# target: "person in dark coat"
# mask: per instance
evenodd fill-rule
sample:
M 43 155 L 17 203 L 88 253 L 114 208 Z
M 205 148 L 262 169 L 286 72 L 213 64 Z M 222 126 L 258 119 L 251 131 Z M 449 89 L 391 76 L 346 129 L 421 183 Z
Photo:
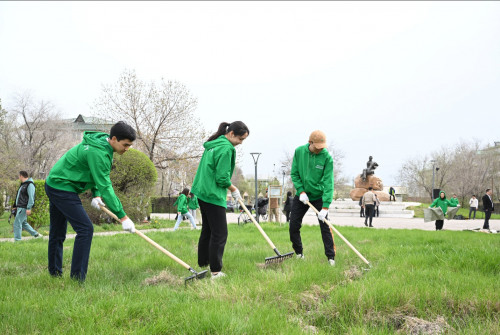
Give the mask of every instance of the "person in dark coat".
M 292 205 L 293 200 L 292 193 L 291 191 L 288 191 L 286 200 L 284 204 L 284 210 L 286 218 L 286 222 L 290 222 L 290 216 Z
M 362 205 L 362 196 L 359 201 L 360 211 L 360 217 L 365 217 L 365 211 L 363 206 Z
M 482 198 L 483 205 L 485 216 L 485 220 L 483 225 L 483 229 L 488 229 L 489 231 L 489 220 L 494 209 L 494 206 L 492 196 L 492 191 L 491 189 L 487 189 L 485 194 Z

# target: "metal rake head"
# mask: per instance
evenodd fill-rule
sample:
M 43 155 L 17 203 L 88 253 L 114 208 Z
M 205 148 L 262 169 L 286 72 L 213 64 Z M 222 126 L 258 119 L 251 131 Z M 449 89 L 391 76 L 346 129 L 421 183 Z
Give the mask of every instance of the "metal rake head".
M 187 286 L 187 283 L 192 281 L 205 278 L 208 272 L 208 270 L 200 271 L 202 272 L 197 272 L 193 270 L 190 269 L 190 271 L 194 274 L 190 276 L 185 278 L 185 283 Z
M 282 255 L 275 256 L 269 257 L 265 259 L 265 265 L 278 264 L 283 262 L 284 260 L 292 258 L 294 254 L 295 253 L 292 252 Z

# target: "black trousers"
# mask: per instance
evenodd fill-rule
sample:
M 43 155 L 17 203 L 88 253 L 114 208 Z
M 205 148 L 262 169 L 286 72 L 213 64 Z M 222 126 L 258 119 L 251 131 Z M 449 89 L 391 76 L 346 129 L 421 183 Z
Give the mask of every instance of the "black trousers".
M 310 207 L 299 200 L 299 196 L 296 195 L 292 204 L 292 208 L 290 218 L 290 224 L 289 228 L 290 240 L 292 242 L 292 246 L 296 254 L 303 254 L 303 247 L 301 239 L 300 231 L 302 224 L 302 219 Z M 335 259 L 335 249 L 334 245 L 333 234 L 329 226 L 325 222 L 318 220 L 320 227 L 326 257 L 329 259 Z M 310 203 L 319 211 L 322 209 L 323 202 L 321 198 Z
M 436 230 L 442 230 L 442 229 L 444 225 L 444 220 L 436 220 L 435 222 Z
M 365 225 L 367 225 L 367 221 L 369 220 L 369 226 L 372 226 L 372 222 L 375 208 L 376 207 L 372 204 L 365 204 Z
M 392 200 L 391 199 L 395 199 L 393 200 L 396 201 L 395 196 L 395 195 L 390 194 L 390 199 L 391 202 Z
M 222 260 L 225 246 L 228 234 L 226 214 L 225 208 L 221 206 L 211 204 L 198 199 L 202 217 L 202 226 L 198 246 L 198 266 L 203 267 L 209 265 L 212 272 L 217 272 L 221 271 L 223 264 Z
M 93 225 L 84 209 L 80 199 L 77 193 L 58 190 L 51 187 L 45 184 L 45 190 L 49 199 L 50 223 L 48 250 L 48 269 L 50 274 L 54 276 L 60 276 L 63 271 L 63 244 L 66 238 L 67 226 L 68 220 L 76 233 L 74 244 L 71 268 L 71 278 L 84 281 L 86 277 L 91 246 L 93 235 Z
M 285 211 L 286 218 L 286 222 L 290 222 L 290 216 L 291 212 L 292 211 L 289 210 Z
M 470 207 L 469 215 L 469 219 L 471 219 L 471 215 L 473 211 L 474 212 L 474 216 L 473 219 L 475 219 L 477 208 L 475 207 Z
M 363 207 L 361 207 L 360 212 L 360 217 L 364 217 L 365 216 L 365 212 Z
M 493 211 L 489 210 L 484 212 L 485 216 L 484 224 L 483 225 L 483 229 L 489 229 L 489 220 L 491 216 L 492 212 Z

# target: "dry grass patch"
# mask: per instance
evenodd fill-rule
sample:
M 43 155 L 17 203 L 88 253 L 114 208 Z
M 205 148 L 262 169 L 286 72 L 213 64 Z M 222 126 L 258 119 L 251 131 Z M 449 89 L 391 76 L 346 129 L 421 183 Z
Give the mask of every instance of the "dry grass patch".
M 183 285 L 184 281 L 184 280 L 178 277 L 173 275 L 167 271 L 162 271 L 157 275 L 150 278 L 146 278 L 143 282 L 143 285 L 150 286 L 162 285 L 175 286 Z

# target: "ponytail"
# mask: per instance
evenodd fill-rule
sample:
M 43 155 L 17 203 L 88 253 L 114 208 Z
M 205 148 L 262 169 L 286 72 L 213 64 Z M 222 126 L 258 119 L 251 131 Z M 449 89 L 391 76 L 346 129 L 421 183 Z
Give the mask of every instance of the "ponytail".
M 217 139 L 219 136 L 224 135 L 232 131 L 233 131 L 235 135 L 240 136 L 241 136 L 248 133 L 249 135 L 249 130 L 247 126 L 241 121 L 236 121 L 232 123 L 222 122 L 219 126 L 217 132 L 210 136 L 207 141 L 211 141 Z

